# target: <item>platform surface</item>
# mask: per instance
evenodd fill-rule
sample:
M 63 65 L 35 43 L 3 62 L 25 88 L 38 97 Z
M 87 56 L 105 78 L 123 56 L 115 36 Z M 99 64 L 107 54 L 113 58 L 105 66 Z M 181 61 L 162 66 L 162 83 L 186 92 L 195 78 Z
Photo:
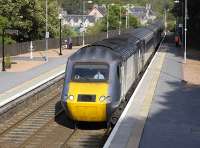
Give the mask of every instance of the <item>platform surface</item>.
M 160 77 L 157 86 L 146 124 L 141 138 L 139 148 L 199 148 L 200 146 L 200 86 L 195 86 L 189 85 L 183 81 L 182 56 L 179 52 L 180 49 L 170 48 L 170 49 L 165 59 Z
M 200 111 L 200 86 L 192 86 L 183 81 L 183 69 L 182 65 L 183 61 L 182 56 L 182 51 L 171 44 L 164 44 L 149 67 L 144 77 L 133 95 L 124 112 L 120 118 L 119 122 L 113 130 L 113 132 L 104 146 L 104 148 L 110 147 L 111 148 L 175 148 L 200 148 L 200 117 L 199 119 Z
M 38 86 L 54 77 L 64 73 L 68 57 L 80 48 L 82 47 L 80 46 L 76 46 L 71 50 L 63 50 L 63 55 L 61 56 L 57 53 L 58 49 L 54 50 L 50 50 L 47 52 L 49 56 L 48 60 L 46 63 L 45 61 L 38 51 L 32 54 L 34 55 L 33 59 L 30 59 L 29 54 L 17 55 L 19 56 L 12 57 L 13 61 L 17 62 L 19 66 L 17 67 L 13 63 L 13 67 L 10 68 L 12 69 L 8 69 L 4 72 L 0 71 L 0 107 L 9 102 L 15 99 L 20 96 L 20 95 L 29 91 L 33 88 Z M 15 68 L 17 68 L 21 69 L 19 71 Z M 38 65 L 37 62 L 41 62 Z M 36 65 L 32 66 L 36 63 Z

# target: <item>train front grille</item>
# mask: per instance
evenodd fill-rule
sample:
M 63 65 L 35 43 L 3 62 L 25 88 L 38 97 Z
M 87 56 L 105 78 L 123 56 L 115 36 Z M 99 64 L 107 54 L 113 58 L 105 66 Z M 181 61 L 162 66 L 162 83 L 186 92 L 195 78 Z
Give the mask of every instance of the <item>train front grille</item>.
M 78 97 L 78 102 L 95 102 L 96 100 L 96 95 L 91 95 L 79 94 Z

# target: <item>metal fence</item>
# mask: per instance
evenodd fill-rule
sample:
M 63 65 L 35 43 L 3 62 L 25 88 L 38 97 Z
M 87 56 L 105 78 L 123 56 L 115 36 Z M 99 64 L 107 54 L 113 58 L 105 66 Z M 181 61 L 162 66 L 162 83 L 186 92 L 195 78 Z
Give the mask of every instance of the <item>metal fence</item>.
M 18 43 L 7 45 L 5 45 L 5 55 L 15 56 L 18 55 L 30 52 L 30 42 L 21 42 L 23 43 Z M 92 43 L 106 38 L 106 32 L 104 32 L 94 36 L 85 36 L 85 44 L 90 44 Z M 40 51 L 45 50 L 45 40 L 35 40 L 37 41 L 32 41 L 33 49 L 35 51 Z M 54 38 L 56 39 L 51 38 L 49 39 L 48 40 L 48 49 L 54 49 L 59 48 L 59 38 Z M 80 36 L 72 38 L 73 44 L 73 46 L 77 46 L 82 45 L 82 38 L 83 37 Z M 111 37 L 118 36 L 118 30 L 113 30 L 109 31 L 109 38 Z M 127 30 L 121 30 L 121 33 L 126 33 L 133 29 L 129 29 Z M 2 56 L 2 45 L 0 45 L 0 59 Z M 64 39 L 63 38 L 62 43 L 64 43 Z

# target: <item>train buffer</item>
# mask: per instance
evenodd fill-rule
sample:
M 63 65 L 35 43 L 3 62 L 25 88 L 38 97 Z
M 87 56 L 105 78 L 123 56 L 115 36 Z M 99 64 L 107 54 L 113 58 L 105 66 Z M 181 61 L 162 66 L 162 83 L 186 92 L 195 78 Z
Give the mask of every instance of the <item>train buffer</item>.
M 194 85 L 188 84 L 185 80 L 183 57 L 182 50 L 171 44 L 164 44 L 155 55 L 151 63 L 137 87 L 125 109 L 104 146 L 104 148 L 167 148 L 172 147 L 181 148 L 186 147 L 197 148 L 200 146 L 200 142 L 199 138 L 200 134 L 199 118 L 200 110 L 199 103 L 200 105 L 200 85 Z

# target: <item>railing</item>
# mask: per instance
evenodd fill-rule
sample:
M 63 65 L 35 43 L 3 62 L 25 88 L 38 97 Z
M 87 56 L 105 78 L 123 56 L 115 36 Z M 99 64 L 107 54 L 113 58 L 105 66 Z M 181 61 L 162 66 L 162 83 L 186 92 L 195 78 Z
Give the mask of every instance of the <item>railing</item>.
M 23 43 L 18 43 L 7 45 L 5 45 L 5 55 L 15 56 L 18 55 L 30 52 L 30 42 L 21 42 Z M 92 43 L 106 38 L 106 32 L 104 32 L 94 36 L 85 36 L 85 44 L 90 44 Z M 45 50 L 45 40 L 35 40 L 37 41 L 32 41 L 33 49 L 35 51 L 40 51 Z M 59 48 L 59 38 L 54 38 L 56 39 L 51 38 L 49 39 L 48 40 L 48 49 L 54 49 Z M 83 37 L 80 36 L 72 38 L 73 46 L 83 45 L 82 44 L 82 38 Z M 113 30 L 109 31 L 109 37 L 119 36 L 118 35 L 118 30 Z M 2 45 L 0 45 L 0 59 L 2 56 Z M 127 30 L 122 30 L 121 33 L 126 33 L 130 31 L 131 29 Z M 62 43 L 64 43 L 64 40 L 66 39 L 62 39 Z

